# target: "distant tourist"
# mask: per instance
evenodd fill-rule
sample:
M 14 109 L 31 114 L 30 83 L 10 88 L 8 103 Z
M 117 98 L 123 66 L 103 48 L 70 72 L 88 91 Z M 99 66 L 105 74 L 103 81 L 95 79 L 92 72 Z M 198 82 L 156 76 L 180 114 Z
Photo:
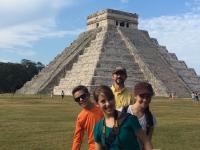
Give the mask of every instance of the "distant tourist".
M 193 103 L 195 103 L 195 92 L 193 91 L 191 95 Z
M 130 91 L 125 86 L 125 81 L 127 78 L 127 73 L 125 68 L 121 67 L 117 67 L 113 70 L 112 75 L 113 84 L 111 88 L 113 93 L 114 93 L 115 98 L 116 102 L 116 108 L 117 110 L 121 110 L 122 108 L 123 107 L 133 103 L 132 95 Z
M 147 136 L 146 136 L 139 123 L 137 117 L 129 114 L 120 112 L 115 109 L 115 98 L 111 89 L 107 86 L 102 85 L 95 89 L 94 94 L 94 98 L 97 103 L 97 104 L 102 111 L 104 115 L 104 118 L 99 121 L 96 125 L 94 129 L 94 138 L 95 142 L 96 150 L 140 150 L 138 139 L 142 142 L 144 146 L 144 150 L 152 150 L 152 146 Z
M 199 99 L 198 92 L 196 92 L 195 95 L 195 99 L 196 103 L 199 103 Z
M 91 150 L 95 150 L 95 146 L 93 134 L 93 130 L 95 125 L 103 116 L 102 112 L 101 111 L 95 104 L 91 102 L 90 98 L 90 94 L 88 90 L 85 86 L 79 85 L 73 89 L 72 94 L 74 99 L 76 103 L 83 108 L 81 112 L 79 113 L 77 118 L 74 136 L 72 148 L 72 150 L 79 150 L 81 149 L 81 145 L 83 141 L 84 137 L 84 132 L 86 132 L 88 136 L 88 149 Z
M 176 96 L 176 92 L 170 92 L 169 94 L 169 98 L 170 100 L 174 100 Z
M 169 94 L 169 99 L 172 99 L 172 95 L 170 91 Z
M 64 94 L 65 96 L 63 89 L 61 92 L 61 98 L 64 99 Z
M 176 92 L 172 92 L 172 100 L 174 100 L 176 96 Z
M 142 128 L 148 137 L 151 142 L 153 132 L 156 122 L 155 116 L 153 115 L 152 114 L 149 108 L 151 106 L 149 106 L 151 102 L 152 97 L 154 94 L 153 88 L 152 88 L 151 84 L 150 84 L 146 82 L 140 82 L 136 84 L 134 88 L 134 92 L 135 100 L 133 105 L 130 105 L 123 108 L 122 112 L 126 112 L 131 114 L 137 116 L 137 117 Z M 143 147 L 141 143 L 140 145 L 142 147 Z
M 51 96 L 50 94 L 52 100 L 53 98 L 53 91 L 51 91 Z

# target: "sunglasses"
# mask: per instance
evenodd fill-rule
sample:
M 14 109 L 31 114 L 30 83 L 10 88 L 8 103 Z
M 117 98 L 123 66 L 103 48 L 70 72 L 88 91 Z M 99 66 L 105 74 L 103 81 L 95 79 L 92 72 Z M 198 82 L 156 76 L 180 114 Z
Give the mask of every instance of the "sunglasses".
M 125 75 L 125 72 L 123 71 L 118 71 L 114 73 L 117 75 Z
M 151 94 L 141 94 L 139 95 L 142 99 L 151 100 L 152 96 Z
M 73 99 L 77 102 L 80 102 L 80 99 L 84 99 L 84 100 L 89 97 L 88 96 L 86 93 L 85 93 L 80 96 Z

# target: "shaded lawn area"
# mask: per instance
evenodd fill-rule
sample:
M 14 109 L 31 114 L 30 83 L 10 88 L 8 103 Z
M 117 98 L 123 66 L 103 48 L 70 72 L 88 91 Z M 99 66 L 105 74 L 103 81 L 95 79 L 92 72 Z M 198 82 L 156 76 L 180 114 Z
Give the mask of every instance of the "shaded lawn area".
M 31 95 L 27 96 L 19 95 L 0 95 L 0 150 L 66 150 L 71 149 L 71 146 L 73 138 L 74 127 L 77 115 L 81 108 L 73 101 L 71 97 L 66 96 L 64 100 L 61 100 L 61 97 L 55 97 L 52 99 L 47 95 Z M 157 119 L 157 125 L 153 139 L 153 144 L 155 148 L 159 148 L 163 150 L 190 150 L 199 149 L 200 142 L 200 104 L 194 104 L 189 100 L 177 99 L 174 101 L 170 101 L 165 98 L 155 98 L 152 102 L 151 108 Z M 87 146 L 86 139 L 82 146 L 82 150 L 86 150 Z

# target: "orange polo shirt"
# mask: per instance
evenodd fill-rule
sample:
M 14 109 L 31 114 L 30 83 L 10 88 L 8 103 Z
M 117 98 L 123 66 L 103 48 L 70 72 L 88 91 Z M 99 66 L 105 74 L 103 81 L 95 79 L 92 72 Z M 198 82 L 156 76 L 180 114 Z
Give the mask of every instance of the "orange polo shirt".
M 72 150 L 80 150 L 81 144 L 83 140 L 84 135 L 84 131 L 86 131 L 88 136 L 88 140 L 89 150 L 95 150 L 95 146 L 94 142 L 93 131 L 95 124 L 103 117 L 103 113 L 101 111 L 98 107 L 94 106 L 95 107 L 90 110 L 83 109 L 79 114 L 77 118 L 76 126 L 75 130 L 73 143 L 72 148 Z

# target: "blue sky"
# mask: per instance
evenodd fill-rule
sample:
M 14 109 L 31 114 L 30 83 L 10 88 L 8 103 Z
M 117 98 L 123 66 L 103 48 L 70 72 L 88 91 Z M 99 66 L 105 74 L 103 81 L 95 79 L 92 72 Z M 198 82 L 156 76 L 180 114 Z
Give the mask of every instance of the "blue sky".
M 8 62 L 20 62 L 21 59 L 29 59 L 35 61 L 39 61 L 47 65 L 57 54 L 61 53 L 63 49 L 76 39 L 80 32 L 86 31 L 86 17 L 91 14 L 98 11 L 109 8 L 135 13 L 139 14 L 139 28 L 148 31 L 151 37 L 157 38 L 158 42 L 162 45 L 166 46 L 169 52 L 175 53 L 180 60 L 184 60 L 188 67 L 195 68 L 196 72 L 200 74 L 200 8 L 200 0 L 169 0 L 165 1 L 159 0 L 0 0 L 0 61 Z

